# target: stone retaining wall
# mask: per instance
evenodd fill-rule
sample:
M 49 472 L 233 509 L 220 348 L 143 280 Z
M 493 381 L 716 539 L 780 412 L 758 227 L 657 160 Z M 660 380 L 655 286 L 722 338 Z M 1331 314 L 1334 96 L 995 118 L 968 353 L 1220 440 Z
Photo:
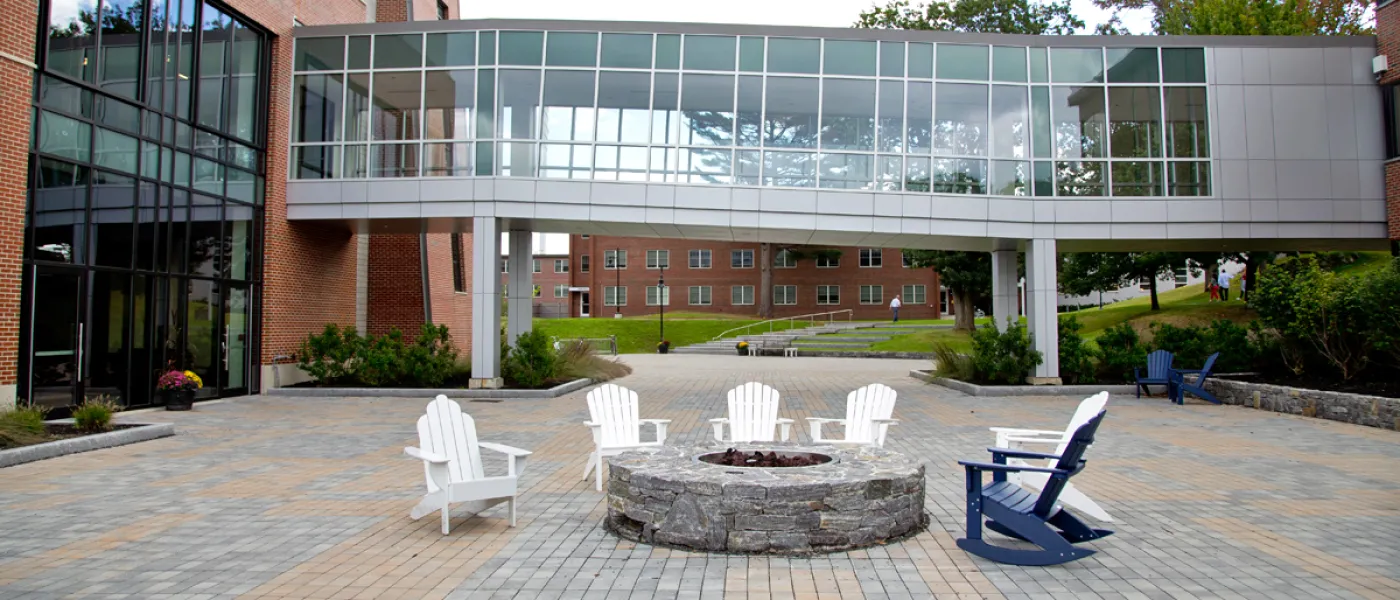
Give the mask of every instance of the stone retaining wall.
M 1400 430 L 1400 400 L 1375 396 L 1315 390 L 1214 378 L 1209 378 L 1205 387 L 1223 403 L 1303 416 L 1320 418 L 1349 423 L 1392 430 Z

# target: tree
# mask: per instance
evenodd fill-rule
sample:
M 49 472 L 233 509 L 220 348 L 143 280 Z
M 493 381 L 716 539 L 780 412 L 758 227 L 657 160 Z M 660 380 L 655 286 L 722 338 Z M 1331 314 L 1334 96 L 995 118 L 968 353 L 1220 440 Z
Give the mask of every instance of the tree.
M 795 265 L 799 260 L 810 259 L 839 260 L 843 253 L 837 249 L 804 245 L 777 245 L 770 243 L 761 243 L 759 252 L 760 284 L 758 289 L 764 292 L 764 297 L 758 300 L 760 316 L 766 319 L 773 318 L 773 290 L 775 285 L 773 267 L 779 256 L 784 256 Z
M 1073 253 L 1062 255 L 1058 279 L 1059 291 L 1067 295 L 1085 296 L 1098 293 L 1100 307 L 1102 307 L 1102 293 L 1119 289 L 1130 284 L 1125 275 L 1130 269 L 1127 263 L 1131 261 L 1131 255 L 1126 253 Z
M 861 14 L 855 26 L 861 28 L 899 29 L 1048 35 L 1069 35 L 1084 27 L 1084 22 L 1073 14 L 1070 1 L 1037 2 L 1030 0 L 983 0 L 935 1 L 928 4 L 911 5 L 908 0 L 894 0 L 882 7 L 875 7 Z
M 955 330 L 972 331 L 975 327 L 974 315 L 976 304 L 986 302 L 992 284 L 990 253 L 974 252 L 905 249 L 904 254 L 909 260 L 911 268 L 932 268 L 938 273 L 940 284 L 948 288 L 953 297 L 955 309 Z
M 1374 24 L 1374 4 L 1369 0 L 1093 0 L 1096 6 L 1116 12 L 1123 10 L 1149 9 L 1152 13 L 1154 33 L 1165 35 L 1371 35 Z

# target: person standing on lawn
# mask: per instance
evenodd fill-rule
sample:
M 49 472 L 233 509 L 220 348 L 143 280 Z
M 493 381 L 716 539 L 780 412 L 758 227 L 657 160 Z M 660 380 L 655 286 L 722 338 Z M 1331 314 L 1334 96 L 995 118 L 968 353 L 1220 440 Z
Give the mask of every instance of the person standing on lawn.
M 1227 271 L 1223 268 L 1220 268 L 1217 281 L 1217 284 L 1220 290 L 1220 300 L 1227 303 L 1229 299 L 1229 290 L 1231 278 Z
M 897 323 L 899 320 L 899 311 L 902 303 L 898 294 L 891 300 L 890 307 L 893 317 L 893 322 Z

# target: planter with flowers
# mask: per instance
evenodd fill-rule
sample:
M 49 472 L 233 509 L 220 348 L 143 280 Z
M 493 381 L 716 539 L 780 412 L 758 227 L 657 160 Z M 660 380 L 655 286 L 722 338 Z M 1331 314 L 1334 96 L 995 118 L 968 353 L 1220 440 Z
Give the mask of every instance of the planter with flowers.
M 747 356 L 749 353 L 749 343 L 745 341 L 741 341 L 736 344 L 736 348 L 738 355 L 743 356 Z
M 202 380 L 192 371 L 185 371 L 171 370 L 161 376 L 157 384 L 157 390 L 164 397 L 166 410 L 173 411 L 191 410 L 195 392 L 202 387 Z
M 667 340 L 663 340 L 657 344 L 657 350 L 659 354 L 668 354 L 670 346 L 670 342 Z

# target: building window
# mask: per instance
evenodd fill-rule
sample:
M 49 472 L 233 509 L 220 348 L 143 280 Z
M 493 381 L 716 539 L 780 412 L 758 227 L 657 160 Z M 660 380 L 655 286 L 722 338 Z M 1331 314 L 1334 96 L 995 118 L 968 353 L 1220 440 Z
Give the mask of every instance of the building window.
M 627 255 L 626 251 L 612 250 L 607 250 L 605 253 L 605 259 L 604 270 L 610 270 L 627 269 Z
M 738 269 L 744 269 L 753 268 L 754 264 L 754 253 L 752 249 L 746 249 L 742 250 L 731 250 L 731 268 Z
M 542 272 L 541 260 L 537 259 L 533 259 L 533 273 L 537 274 Z
M 581 237 L 581 239 L 590 239 L 590 235 L 588 234 L 582 234 Z
M 500 263 L 500 272 L 503 274 L 509 274 L 509 259 L 503 258 Z
M 775 305 L 796 305 L 797 301 L 796 290 L 796 285 L 777 285 L 773 287 L 773 299 Z
M 554 259 L 554 273 L 569 273 L 569 259 Z
M 940 286 L 939 293 L 939 314 L 951 314 L 950 294 L 947 288 Z
M 627 287 L 606 286 L 604 289 L 604 306 L 625 306 L 627 303 Z
M 711 286 L 691 286 L 689 289 L 689 305 L 707 306 L 712 304 L 712 290 Z
M 816 268 L 838 268 L 840 265 L 840 256 L 819 256 L 815 258 Z
M 863 248 L 859 250 L 859 267 L 866 268 L 877 268 L 882 266 L 882 249 L 876 248 Z
M 672 286 L 659 287 L 661 286 L 647 286 L 646 291 L 646 306 L 670 305 L 669 298 L 669 292 Z
M 590 255 L 581 255 L 580 260 L 580 273 L 590 273 Z
M 669 250 L 646 250 L 646 270 L 669 269 Z
M 883 286 L 879 285 L 862 285 L 860 288 L 860 304 L 867 305 L 878 305 L 883 303 Z
M 754 287 L 750 285 L 731 286 L 731 304 L 737 306 L 754 304 Z
M 712 251 L 708 249 L 696 249 L 689 251 L 689 267 L 693 269 L 708 269 L 712 267 Z
M 817 293 L 817 305 L 840 305 L 840 287 L 836 285 L 816 285 Z
M 776 268 L 796 268 L 796 259 L 794 253 L 789 250 L 785 249 L 778 252 L 774 255 L 774 262 L 773 266 Z
M 556 284 L 554 287 L 554 298 L 567 298 L 569 294 L 568 288 L 568 284 Z
M 1152 281 L 1151 277 L 1144 277 L 1139 280 L 1139 287 L 1141 291 L 1147 291 L 1151 289 Z
M 921 284 L 904 285 L 902 291 L 902 304 L 921 305 L 926 304 L 926 286 Z
M 441 0 L 438 0 L 437 5 L 437 10 L 438 20 L 449 20 L 449 13 L 447 4 Z
M 454 290 L 459 293 L 467 291 L 465 281 L 465 274 L 462 251 L 462 238 L 460 233 L 453 233 L 450 237 Z
M 1175 268 L 1175 283 L 1176 287 L 1181 287 L 1187 285 L 1189 281 L 1188 272 L 1188 268 L 1185 266 Z
M 901 251 L 900 254 L 901 258 L 901 262 L 902 268 L 912 268 L 912 262 L 910 257 L 908 253 Z

